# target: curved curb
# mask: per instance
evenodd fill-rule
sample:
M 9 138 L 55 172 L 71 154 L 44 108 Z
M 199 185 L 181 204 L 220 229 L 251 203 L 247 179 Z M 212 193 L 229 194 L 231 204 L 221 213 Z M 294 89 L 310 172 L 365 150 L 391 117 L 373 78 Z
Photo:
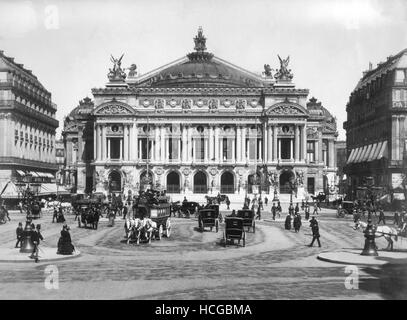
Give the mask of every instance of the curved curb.
M 68 260 L 76 258 L 82 256 L 82 254 L 79 250 L 78 252 L 80 253 L 73 255 L 69 255 L 59 258 L 49 259 L 39 259 L 38 263 L 47 262 L 55 262 Z M 29 258 L 26 260 L 16 260 L 18 259 L 12 260 L 4 260 L 0 259 L 0 263 L 35 263 L 34 259 Z
M 399 253 L 395 252 L 379 251 L 379 256 L 361 256 L 362 249 L 358 250 L 348 251 L 339 251 L 323 252 L 318 254 L 317 259 L 326 262 L 339 264 L 350 265 L 373 266 L 381 266 L 390 263 L 404 263 L 401 261 L 406 261 L 407 257 L 407 253 Z

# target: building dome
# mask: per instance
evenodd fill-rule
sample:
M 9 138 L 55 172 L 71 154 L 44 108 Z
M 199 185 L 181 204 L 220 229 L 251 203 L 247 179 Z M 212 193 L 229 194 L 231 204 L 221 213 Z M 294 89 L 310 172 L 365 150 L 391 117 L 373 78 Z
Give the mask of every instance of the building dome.
M 202 28 L 199 28 L 198 35 L 194 38 L 195 44 L 195 51 L 187 55 L 188 60 L 184 62 L 169 67 L 161 71 L 151 80 L 151 87 L 173 87 L 212 86 L 221 87 L 229 86 L 236 87 L 261 87 L 262 83 L 255 75 L 251 75 L 231 66 L 217 58 L 214 58 L 213 54 L 206 52 L 206 39 L 202 33 Z

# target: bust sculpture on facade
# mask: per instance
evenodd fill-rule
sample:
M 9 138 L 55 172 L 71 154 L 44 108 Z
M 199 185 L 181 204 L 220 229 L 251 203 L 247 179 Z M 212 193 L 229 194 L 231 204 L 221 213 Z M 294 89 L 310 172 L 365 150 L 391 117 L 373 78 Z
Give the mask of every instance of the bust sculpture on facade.
M 265 64 L 264 67 L 264 71 L 263 73 L 265 77 L 272 77 L 272 71 L 275 70 L 271 68 L 269 64 Z
M 131 77 L 135 77 L 137 74 L 137 65 L 135 64 L 133 64 L 128 68 L 129 72 L 128 76 Z

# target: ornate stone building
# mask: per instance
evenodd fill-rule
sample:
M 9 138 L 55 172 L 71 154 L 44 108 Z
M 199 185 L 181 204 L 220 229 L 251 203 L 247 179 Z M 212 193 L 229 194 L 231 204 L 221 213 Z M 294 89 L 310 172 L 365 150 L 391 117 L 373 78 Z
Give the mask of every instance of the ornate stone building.
M 206 51 L 206 40 L 200 28 L 195 40 L 195 51 L 176 61 L 143 75 L 137 74 L 137 66 L 132 64 L 127 75 L 121 67 L 121 59 L 110 58 L 114 64 L 108 75 L 109 82 L 102 88 L 93 88 L 94 108 L 86 110 L 78 138 L 78 150 L 80 156 L 85 136 L 88 156 L 81 157 L 90 163 L 78 163 L 77 180 L 78 191 L 93 190 L 105 192 L 135 190 L 143 186 L 148 176 L 154 185 L 166 189 L 168 193 L 257 193 L 259 184 L 263 192 L 272 192 L 275 184 L 280 193 L 290 192 L 290 182 L 297 183 L 298 191 L 318 192 L 335 180 L 336 169 L 334 145 L 337 135 L 335 118 L 314 98 L 307 103 L 308 89 L 297 89 L 292 81 L 293 76 L 288 67 L 289 58 L 280 60 L 280 67 L 274 75 L 269 65 L 265 65 L 263 76 L 253 73 L 221 59 Z M 77 134 L 77 127 L 73 131 L 66 122 L 64 133 L 65 141 Z M 83 133 L 86 128 L 93 130 L 92 137 Z M 67 154 L 69 159 L 69 144 Z
M 343 124 L 346 131 L 346 140 L 348 157 L 345 172 L 348 177 L 351 195 L 355 196 L 357 187 L 361 187 L 369 180 L 376 186 L 383 186 L 402 197 L 402 184 L 406 169 L 403 166 L 403 154 L 406 150 L 407 136 L 407 48 L 396 55 L 388 57 L 386 61 L 378 64 L 374 70 L 370 64 L 369 70 L 364 72 L 363 76 L 350 96 L 347 106 L 347 121 Z
M 10 181 L 22 180 L 27 173 L 33 176 L 34 181 L 41 182 L 49 182 L 54 178 L 57 167 L 55 160 L 55 132 L 59 122 L 55 118 L 56 106 L 51 100 L 51 93 L 47 91 L 34 74 L 21 64 L 15 62 L 13 58 L 5 56 L 0 50 L 0 184 Z

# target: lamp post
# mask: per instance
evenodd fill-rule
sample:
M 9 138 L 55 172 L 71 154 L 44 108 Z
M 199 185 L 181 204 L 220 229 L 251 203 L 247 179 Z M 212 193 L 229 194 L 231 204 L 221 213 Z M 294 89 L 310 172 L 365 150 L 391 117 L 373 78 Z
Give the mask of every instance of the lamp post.
M 377 249 L 377 247 L 375 243 L 375 233 L 376 229 L 374 225 L 373 225 L 371 212 L 369 209 L 368 214 L 368 218 L 367 222 L 368 224 L 364 232 L 365 239 L 365 243 L 364 248 L 361 254 L 361 255 L 368 256 L 378 256 Z M 373 179 L 369 177 L 367 184 L 367 195 L 371 195 L 372 191 Z

